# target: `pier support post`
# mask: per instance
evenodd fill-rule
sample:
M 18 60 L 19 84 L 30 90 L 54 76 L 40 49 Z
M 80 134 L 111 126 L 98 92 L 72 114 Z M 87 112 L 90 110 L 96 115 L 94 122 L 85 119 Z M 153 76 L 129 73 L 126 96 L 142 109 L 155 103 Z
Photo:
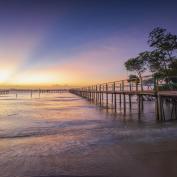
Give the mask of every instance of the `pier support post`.
M 99 97 L 100 107 L 101 105 L 101 100 L 102 102 L 101 95 L 101 85 L 99 85 Z
M 124 100 L 124 115 L 126 115 L 126 96 L 124 92 L 123 96 Z
M 108 108 L 108 84 L 106 84 L 106 108 Z
M 129 108 L 131 111 L 132 107 L 131 95 L 129 93 Z
M 96 84 L 96 105 L 98 102 L 98 88 Z
M 117 101 L 116 94 L 116 90 L 115 81 L 113 85 L 114 99 L 114 107 L 116 113 L 117 111 Z
M 33 94 L 31 89 L 31 91 L 31 99 Z
M 112 92 L 111 96 L 111 100 L 112 106 L 113 109 L 114 101 L 114 94 Z
M 131 92 L 129 95 L 129 108 L 131 111 L 132 106 L 131 97 Z M 130 93 L 132 90 L 132 86 L 130 81 L 129 86 Z
M 140 120 L 141 112 L 141 98 L 139 94 L 137 95 L 138 99 L 138 117 Z
M 160 120 L 159 107 L 159 97 L 156 93 L 155 106 L 155 110 L 156 116 L 156 120 Z
M 117 111 L 117 105 L 116 92 L 114 95 L 114 107 L 116 113 Z
M 122 99 L 122 96 L 120 92 L 119 97 L 119 104 L 121 110 Z

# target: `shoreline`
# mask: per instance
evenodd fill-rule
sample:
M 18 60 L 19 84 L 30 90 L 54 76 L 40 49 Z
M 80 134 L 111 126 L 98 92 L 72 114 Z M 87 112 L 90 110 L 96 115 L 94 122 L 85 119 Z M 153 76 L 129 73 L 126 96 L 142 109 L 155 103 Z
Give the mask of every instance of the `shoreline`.
M 65 175 L 66 177 L 81 176 L 87 176 L 122 177 L 166 177 L 167 175 L 171 177 L 176 177 L 177 173 L 176 163 L 177 161 L 177 141 L 173 140 L 147 143 L 139 142 L 114 144 L 110 145 L 109 144 L 93 145 L 87 148 L 77 148 L 65 149 L 63 152 L 55 151 L 61 148 L 62 143 L 51 143 L 56 142 L 55 139 L 50 141 L 46 140 L 37 140 L 41 143 L 36 143 L 35 141 L 26 143 L 21 143 L 15 145 L 11 144 L 11 150 L 3 154 L 3 159 L 1 153 L 0 159 L 1 163 L 0 168 L 0 177 L 9 177 L 13 174 L 17 174 L 14 176 L 24 177 L 28 176 L 33 177 L 43 176 L 47 177 L 51 176 L 58 177 Z M 34 152 L 30 152 L 32 148 Z

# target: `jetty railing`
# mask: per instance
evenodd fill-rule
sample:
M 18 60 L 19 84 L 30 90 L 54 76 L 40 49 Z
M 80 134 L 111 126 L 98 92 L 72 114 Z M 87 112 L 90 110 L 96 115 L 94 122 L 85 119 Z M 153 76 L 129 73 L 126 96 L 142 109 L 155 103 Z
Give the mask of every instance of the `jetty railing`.
M 45 94 L 48 93 L 48 94 L 53 93 L 59 93 L 68 92 L 68 89 L 0 89 L 0 96 L 11 94 L 14 94 L 17 99 L 18 95 L 18 94 L 29 93 L 32 99 L 33 95 L 33 94 L 37 93 L 39 94 L 39 98 L 41 94 Z
M 164 109 L 164 100 L 170 100 L 170 103 L 172 103 L 173 111 L 172 109 L 173 118 L 177 119 L 177 76 L 170 77 L 166 78 L 160 78 L 154 77 L 151 75 L 147 75 L 149 76 L 144 76 L 140 79 L 136 78 L 128 79 L 117 81 L 98 84 L 81 88 L 76 88 L 68 90 L 72 93 L 87 99 L 94 102 L 99 105 L 108 109 L 112 108 L 116 113 L 118 105 L 123 108 L 123 113 L 126 115 L 127 108 L 132 109 L 132 97 L 135 96 L 137 97 L 138 114 L 140 115 L 144 108 L 144 104 L 145 98 L 155 98 L 155 106 L 156 118 L 162 120 L 166 119 L 163 113 Z

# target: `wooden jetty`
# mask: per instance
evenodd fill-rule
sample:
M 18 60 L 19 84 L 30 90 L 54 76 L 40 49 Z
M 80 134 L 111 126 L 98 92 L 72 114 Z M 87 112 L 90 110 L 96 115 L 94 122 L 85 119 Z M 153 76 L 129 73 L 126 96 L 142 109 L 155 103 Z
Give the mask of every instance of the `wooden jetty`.
M 141 82 L 137 80 L 124 80 L 111 82 L 80 88 L 70 89 L 69 91 L 72 93 L 92 101 L 98 105 L 103 107 L 107 109 L 112 109 L 116 112 L 118 108 L 123 108 L 123 114 L 126 115 L 127 109 L 132 109 L 132 98 L 136 96 L 137 104 L 138 115 L 140 116 L 144 108 L 144 104 L 145 98 L 152 98 L 155 100 L 155 104 L 156 120 L 166 120 L 166 116 L 164 112 L 164 105 L 168 103 L 171 107 L 170 112 L 170 119 L 177 119 L 177 84 L 176 87 L 171 83 L 166 84 L 166 80 L 162 79 L 155 78 L 151 76 L 144 76 Z
M 47 94 L 52 93 L 61 93 L 68 92 L 68 89 L 0 89 L 0 96 L 1 96 L 9 94 L 15 94 L 17 99 L 17 94 L 24 93 L 29 93 L 31 96 L 32 98 L 33 93 L 38 93 L 40 97 L 40 94 L 44 94 L 49 93 Z

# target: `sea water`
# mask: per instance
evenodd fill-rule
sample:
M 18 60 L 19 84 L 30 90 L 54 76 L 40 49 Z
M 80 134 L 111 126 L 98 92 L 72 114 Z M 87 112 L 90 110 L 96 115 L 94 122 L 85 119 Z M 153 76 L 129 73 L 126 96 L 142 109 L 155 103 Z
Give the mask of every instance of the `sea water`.
M 133 108 L 131 112 L 127 112 L 127 116 L 123 116 L 119 108 L 116 115 L 113 110 L 106 110 L 84 99 L 70 93 L 48 93 L 39 95 L 38 93 L 33 94 L 31 98 L 31 93 L 18 93 L 18 97 L 14 94 L 5 95 L 0 97 L 0 177 L 22 177 L 46 175 L 83 175 L 103 175 L 108 172 L 103 165 L 98 166 L 103 162 L 108 168 L 109 157 L 114 158 L 105 153 L 109 153 L 109 148 L 113 148 L 123 144 L 148 143 L 155 143 L 163 141 L 176 140 L 177 136 L 177 125 L 176 121 L 169 121 L 161 123 L 156 121 L 155 117 L 153 101 L 146 101 L 144 107 L 144 112 L 139 119 L 136 109 L 137 103 L 133 103 Z M 97 161 L 98 159 L 95 154 L 102 153 L 101 160 Z M 118 158 L 120 152 L 116 150 Z M 111 174 L 116 175 L 113 170 Z

